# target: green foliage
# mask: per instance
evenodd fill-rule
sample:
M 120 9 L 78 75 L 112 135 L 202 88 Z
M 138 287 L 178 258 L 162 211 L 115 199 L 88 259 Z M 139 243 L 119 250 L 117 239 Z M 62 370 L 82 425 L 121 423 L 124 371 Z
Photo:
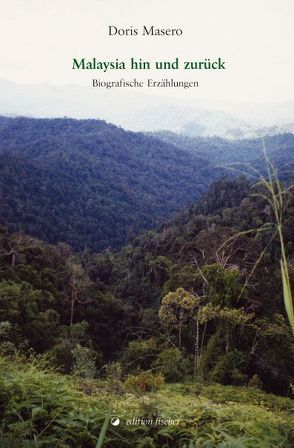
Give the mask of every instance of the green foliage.
M 279 314 L 274 316 L 271 320 L 265 319 L 259 320 L 260 334 L 259 346 L 256 349 L 256 356 L 259 360 L 257 364 L 256 372 L 264 384 L 265 388 L 268 390 L 274 390 L 284 394 L 289 393 L 289 383 L 293 381 L 290 379 L 293 374 L 293 363 L 288 361 L 294 359 L 294 342 L 290 327 L 287 324 L 283 316 Z
M 182 287 L 187 290 L 191 290 L 195 287 L 196 279 L 197 275 L 195 271 L 195 267 L 192 265 L 174 265 L 171 269 L 169 273 L 169 279 L 165 282 L 163 290 L 163 294 L 166 294 L 171 291 L 174 291 L 180 287 Z
M 151 228 L 180 207 L 188 204 L 194 201 L 216 175 L 213 170 L 208 169 L 210 163 L 185 150 L 140 133 L 128 132 L 116 126 L 97 120 L 11 118 L 0 117 L 0 192 L 1 198 L 0 221 L 12 231 L 22 230 L 31 235 L 53 243 L 64 241 L 79 250 L 89 247 L 96 250 L 120 246 L 142 230 Z
M 70 248 L 62 243 L 57 246 L 50 246 L 19 233 L 10 235 L 5 229 L 0 228 L 0 317 L 1 327 L 0 344 L 5 343 L 2 347 L 3 353 L 10 353 L 14 352 L 27 353 L 32 350 L 37 353 L 51 352 L 52 356 L 52 361 L 61 371 L 68 373 L 72 371 L 74 361 L 72 351 L 79 344 L 96 352 L 97 368 L 102 366 L 102 358 L 119 351 L 133 318 L 131 307 L 128 307 L 128 317 L 122 302 L 115 298 L 103 285 L 94 283 L 88 274 L 82 266 L 81 259 L 77 256 L 73 257 Z M 10 251 L 11 246 L 15 248 L 16 255 L 12 262 Z M 73 323 L 71 326 L 71 304 L 74 299 Z M 6 331 L 9 325 L 9 333 Z
M 263 387 L 263 383 L 257 374 L 254 374 L 252 378 L 249 380 L 248 385 L 250 387 L 254 387 L 260 389 L 264 388 Z
M 123 448 L 144 446 L 174 448 L 192 447 L 205 448 L 209 446 L 238 446 L 243 443 L 246 448 L 274 448 L 278 446 L 290 448 L 293 441 L 291 434 L 293 420 L 291 416 L 292 400 L 264 393 L 255 388 L 250 388 L 215 385 L 200 385 L 200 397 L 194 394 L 195 385 L 185 384 L 162 385 L 156 392 L 146 392 L 138 397 L 130 394 L 117 395 L 106 392 L 98 382 L 96 392 L 93 387 L 91 396 L 77 390 L 78 385 L 68 376 L 56 374 L 46 368 L 43 360 L 36 361 L 31 359 L 29 364 L 20 359 L 16 361 L 0 358 L 0 414 L 1 422 L 0 443 L 4 448 L 46 446 L 56 446 L 76 448 L 94 448 L 101 439 L 105 448 Z M 160 426 L 136 426 L 126 425 L 127 420 L 137 416 L 172 418 L 179 421 L 178 425 Z M 110 415 L 119 415 L 121 423 L 118 429 L 108 425 Z M 112 410 L 108 411 L 110 402 Z
M 227 139 L 213 138 L 194 137 L 183 134 L 178 134 L 168 131 L 159 131 L 151 134 L 165 142 L 174 144 L 185 149 L 196 153 L 205 159 L 209 158 L 214 164 L 225 166 L 229 164 L 235 164 L 239 167 L 242 164 L 249 164 L 254 168 L 264 169 L 264 158 L 261 149 L 261 145 L 260 138 L 250 140 L 244 139 L 232 141 Z M 214 213 L 218 208 L 222 208 L 227 204 L 231 207 L 236 206 L 249 191 L 249 186 L 244 175 L 243 177 L 243 182 L 235 184 L 233 179 L 231 184 L 223 184 L 219 196 L 216 189 L 214 196 L 207 197 L 204 212 Z M 269 156 L 278 167 L 283 166 L 280 175 L 284 177 L 286 174 L 291 173 L 291 164 L 286 168 L 287 162 L 292 161 L 293 155 L 292 149 L 293 141 L 293 134 L 290 133 L 286 134 L 281 134 L 270 137 L 268 136 L 264 138 Z M 246 175 L 248 171 L 244 169 Z
M 133 243 L 114 253 L 109 250 L 98 255 L 88 250 L 79 255 L 73 253 L 70 247 L 62 243 L 52 247 L 21 233 L 10 234 L 0 227 L 0 317 L 2 322 L 1 351 L 11 356 L 15 353 L 30 354 L 50 353 L 52 362 L 62 373 L 71 373 L 75 370 L 82 371 L 82 361 L 78 368 L 73 355 L 78 345 L 86 350 L 95 352 L 97 375 L 103 375 L 102 364 L 121 361 L 122 374 L 135 374 L 142 370 L 156 369 L 163 372 L 168 382 L 189 377 L 192 370 L 195 378 L 207 379 L 212 376 L 226 383 L 243 384 L 246 379 L 258 375 L 267 391 L 288 394 L 293 376 L 289 359 L 293 359 L 293 338 L 283 314 L 282 283 L 279 266 L 280 246 L 278 239 L 274 237 L 270 221 L 271 213 L 264 198 L 255 194 L 242 200 L 241 192 L 246 190 L 243 178 L 234 181 L 222 180 L 212 187 L 205 198 L 196 205 L 178 214 L 170 224 L 163 225 L 157 232 L 149 232 L 134 239 Z M 285 245 L 290 256 L 293 252 L 293 195 L 289 190 L 284 218 Z M 213 199 L 231 211 L 224 217 L 221 208 L 217 214 L 198 215 L 200 209 L 204 211 L 208 196 L 221 194 Z M 245 367 L 231 367 L 224 373 L 227 357 L 236 351 L 249 360 Z M 263 230 L 256 233 L 250 231 L 251 225 Z M 114 389 L 121 393 L 121 378 Z M 249 227 L 248 231 L 240 232 L 242 226 Z M 174 350 L 176 344 L 181 348 L 180 353 Z M 229 192 L 228 203 L 223 192 Z M 253 191 L 258 192 L 261 187 L 256 185 Z M 259 260 L 262 251 L 265 257 Z M 257 266 L 252 273 L 251 266 Z
M 153 336 L 153 338 L 138 340 L 130 341 L 127 347 L 123 350 L 122 357 L 122 363 L 124 367 L 124 370 L 128 372 L 137 370 L 147 370 L 152 364 L 156 358 L 160 350 L 156 340 Z
M 143 418 L 152 419 L 157 417 L 158 415 L 158 407 L 156 399 L 152 398 L 147 395 L 142 395 L 144 396 L 139 397 L 138 404 L 139 415 L 143 417 Z M 154 388 L 153 391 L 154 393 Z
M 198 318 L 201 323 L 206 322 L 210 320 L 215 320 L 220 321 L 224 324 L 226 324 L 229 326 L 242 325 L 249 321 L 249 320 L 253 318 L 254 314 L 247 313 L 241 308 L 238 309 L 234 308 L 222 307 L 218 305 L 214 306 L 213 304 L 209 303 L 201 307 L 198 313 Z
M 161 284 L 165 282 L 168 276 L 169 271 L 171 268 L 172 264 L 170 260 L 166 257 L 161 255 L 154 259 L 150 260 L 149 265 L 151 269 L 152 276 L 154 276 L 154 279 L 156 283 Z
M 294 337 L 285 317 L 284 303 L 290 324 L 293 319 L 291 288 L 294 216 L 294 194 L 281 184 L 271 163 L 267 179 L 251 188 L 245 178 L 221 179 L 212 185 L 200 201 L 174 216 L 170 223 L 135 238 L 134 234 L 143 228 L 150 228 L 181 205 L 195 199 L 213 177 L 207 163 L 194 154 L 142 134 L 131 133 L 99 121 L 6 119 L 0 121 L 0 191 L 1 199 L 0 220 L 13 229 L 23 229 L 48 241 L 69 241 L 75 248 L 109 248 L 98 255 L 87 249 L 78 254 L 63 242 L 53 247 L 20 232 L 12 234 L 0 226 L 0 353 L 8 358 L 0 357 L 0 445 L 4 447 L 90 447 L 122 448 L 126 447 L 205 448 L 211 447 L 286 448 L 293 446 L 289 400 L 263 393 L 260 389 L 288 395 L 293 384 Z M 131 427 L 125 423 L 127 418 L 137 416 L 178 418 L 178 425 Z M 287 151 L 293 138 L 284 136 L 273 140 Z M 108 422 L 112 414 L 121 416 L 121 427 L 113 428 Z M 186 147 L 195 144 L 182 137 L 169 136 Z M 223 151 L 220 157 L 226 160 L 229 143 L 218 142 Z M 118 247 L 127 240 L 134 240 L 116 253 L 108 247 Z M 199 141 L 202 153 L 208 143 Z M 210 148 L 213 160 L 217 153 L 216 148 Z M 195 384 L 183 383 L 193 376 Z M 54 373 L 53 367 L 63 374 Z
M 218 327 L 218 329 L 210 338 L 201 357 L 201 370 L 203 378 L 207 379 L 210 372 L 216 364 L 217 360 L 221 358 L 224 351 L 224 341 L 222 329 Z
M 209 301 L 214 305 L 228 306 L 232 306 L 236 303 L 240 293 L 242 286 L 240 279 L 240 273 L 237 268 L 225 269 L 221 265 L 217 264 L 202 267 L 203 274 L 206 279 L 208 283 L 208 289 L 207 293 Z
M 122 371 L 121 364 L 118 362 L 113 362 L 115 363 L 110 363 L 104 366 L 106 378 L 107 388 L 108 391 L 114 394 L 120 394 L 122 390 Z
M 244 179 L 218 181 L 199 203 L 177 215 L 169 225 L 164 225 L 157 233 L 151 232 L 135 239 L 133 243 L 114 256 L 112 276 L 109 282 L 113 291 L 130 304 L 143 307 L 141 325 L 134 331 L 146 338 L 156 335 L 161 340 L 162 331 L 169 347 L 175 343 L 184 348 L 187 358 L 195 358 L 195 374 L 202 373 L 205 379 L 217 363 L 217 359 L 235 350 L 249 357 L 246 374 L 250 379 L 255 373 L 259 376 L 266 390 L 287 395 L 292 376 L 289 359 L 293 359 L 292 346 L 293 342 L 285 321 L 278 327 L 284 339 L 279 341 L 278 334 L 269 341 L 269 334 L 263 330 L 275 322 L 275 315 L 285 313 L 282 301 L 282 281 L 279 268 L 280 246 L 271 223 L 271 212 L 265 199 L 255 194 L 246 198 L 242 194 L 246 191 Z M 293 224 L 294 196 L 290 189 L 287 193 L 287 206 L 284 213 L 284 227 L 285 241 L 290 257 L 293 252 Z M 181 309 L 178 302 L 162 307 L 164 297 L 171 297 L 173 302 L 177 290 L 185 285 L 187 293 L 198 299 L 193 314 Z M 171 263 L 165 283 L 152 278 L 149 261 L 157 260 L 159 256 L 166 257 Z M 221 207 L 215 214 L 199 215 L 200 210 L 204 211 L 206 202 L 210 198 L 231 211 L 224 219 Z M 245 379 L 236 370 L 234 379 L 230 376 L 235 383 L 243 383 Z M 156 308 L 160 310 L 161 330 L 154 316 Z M 251 188 L 256 194 L 262 188 L 259 184 Z M 150 317 L 149 321 L 144 318 L 145 310 Z M 263 322 L 265 315 L 267 323 Z
M 14 343 L 10 341 L 5 341 L 1 343 L 0 344 L 0 354 L 6 356 L 11 356 L 16 355 L 18 351 Z
M 136 375 L 128 375 L 124 383 L 124 389 L 127 391 L 140 394 L 147 392 L 154 391 L 158 390 L 164 383 L 164 376 L 160 373 L 153 373 L 150 371 L 144 371 Z
M 59 376 L 41 368 L 41 362 L 28 365 L 23 364 L 21 360 L 13 363 L 1 358 L 0 367 L 0 381 L 1 419 L 2 423 L 1 434 L 1 444 L 6 447 L 47 446 L 69 446 L 73 447 L 84 446 L 93 446 L 102 425 L 103 411 L 103 404 L 92 403 L 92 410 L 89 414 L 87 399 L 75 390 L 71 381 L 64 376 Z
M 95 356 L 95 352 L 86 347 L 84 347 L 79 344 L 72 351 L 74 362 L 72 371 L 74 375 L 84 378 L 93 378 L 96 373 Z
M 166 348 L 160 352 L 153 364 L 153 366 L 159 370 L 162 374 L 166 380 L 166 381 L 171 382 L 181 381 L 190 372 L 187 372 L 188 368 L 187 362 L 184 358 L 180 350 L 176 348 Z
M 199 304 L 199 298 L 196 296 L 186 291 L 182 288 L 178 288 L 175 292 L 171 292 L 166 295 L 162 300 L 161 306 L 159 312 L 159 316 L 163 323 L 172 328 L 176 328 L 178 332 L 178 341 L 179 349 L 181 346 L 181 341 L 183 325 L 187 324 L 190 319 L 194 317 L 194 314 Z
M 0 323 L 0 338 L 2 339 L 6 339 L 8 337 L 11 330 L 11 326 L 12 326 L 10 322 L 8 321 L 3 321 L 1 322 Z
M 52 348 L 49 352 L 52 357 L 52 363 L 60 372 L 65 373 L 70 373 L 72 370 L 74 361 L 73 352 L 73 343 L 69 340 L 62 340 Z
M 217 382 L 224 384 L 230 384 L 241 385 L 246 384 L 247 380 L 247 376 L 243 372 L 246 366 L 246 355 L 236 350 L 233 350 L 218 358 L 216 363 L 210 374 L 211 380 Z

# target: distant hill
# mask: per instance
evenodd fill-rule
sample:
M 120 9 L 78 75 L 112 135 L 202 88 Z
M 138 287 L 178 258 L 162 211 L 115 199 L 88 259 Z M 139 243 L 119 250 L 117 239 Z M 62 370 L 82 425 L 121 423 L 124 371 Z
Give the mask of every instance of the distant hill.
M 166 104 L 164 105 L 148 107 L 131 117 L 130 124 L 126 121 L 126 126 L 138 131 L 159 131 L 164 130 L 171 131 L 193 137 L 214 137 L 216 136 L 229 139 L 248 138 L 252 138 L 256 136 L 254 129 L 245 122 L 237 118 L 231 114 L 226 113 L 220 110 L 207 110 L 204 108 L 198 108 L 189 106 Z
M 285 122 L 269 126 L 261 126 L 256 123 L 252 124 L 239 118 L 232 112 L 228 113 L 217 109 L 208 109 L 204 107 L 196 107 L 183 105 L 163 104 L 165 105 L 151 106 L 147 107 L 142 110 L 135 113 L 129 118 L 122 122 L 124 127 L 138 131 L 147 131 L 154 132 L 166 130 L 192 137 L 201 137 L 208 138 L 217 137 L 232 141 L 244 139 L 251 139 L 287 133 L 294 133 L 294 122 Z
M 181 148 L 192 152 L 216 165 L 226 165 L 234 163 L 249 164 L 255 168 L 264 169 L 264 157 L 262 139 L 260 138 L 231 141 L 219 138 L 213 138 L 193 137 L 182 134 L 178 134 L 167 131 L 159 131 L 161 132 L 147 133 L 147 135 L 151 135 L 167 143 L 173 144 Z M 294 152 L 294 134 L 289 133 L 264 137 L 264 142 L 267 154 L 277 167 L 282 178 L 293 174 Z
M 118 248 L 143 230 L 155 227 L 177 210 L 192 203 L 206 190 L 210 183 L 228 171 L 216 167 L 233 162 L 250 162 L 255 168 L 263 165 L 260 140 L 246 140 L 232 142 L 218 138 L 194 138 L 167 132 L 147 134 L 131 132 L 99 120 L 9 118 L 0 116 L 0 224 L 4 224 L 12 231 L 22 230 L 31 235 L 52 243 L 63 241 L 70 244 L 77 250 L 82 250 L 86 247 L 99 250 L 109 247 Z M 284 176 L 294 155 L 294 137 L 291 133 L 267 138 L 266 144 L 270 154 Z
M 31 235 L 53 243 L 63 240 L 79 250 L 89 247 L 98 250 L 108 247 L 118 247 L 142 230 L 154 227 L 177 209 L 194 201 L 217 175 L 210 163 L 190 151 L 186 151 L 171 144 L 140 133 L 127 132 L 113 125 L 97 120 L 49 119 L 13 118 L 1 117 L 0 125 L 0 223 L 7 225 L 11 231 L 22 230 Z
M 136 132 L 153 132 L 166 130 L 194 137 L 219 137 L 232 140 L 254 138 L 290 132 L 294 133 L 294 101 L 263 103 L 213 100 L 197 99 L 190 95 L 182 97 L 180 101 L 176 98 L 142 93 L 136 90 L 131 90 L 93 89 L 88 86 L 70 85 L 30 84 L 19 84 L 11 81 L 0 79 L 0 115 L 19 116 L 23 115 L 38 118 L 70 117 L 79 119 L 98 118 Z

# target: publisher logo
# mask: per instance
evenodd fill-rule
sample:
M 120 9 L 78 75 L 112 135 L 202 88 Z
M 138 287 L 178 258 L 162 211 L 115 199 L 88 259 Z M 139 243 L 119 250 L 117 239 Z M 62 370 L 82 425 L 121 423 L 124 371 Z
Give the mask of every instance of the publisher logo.
M 111 424 L 114 426 L 118 426 L 120 423 L 120 419 L 117 417 L 112 417 L 111 420 Z

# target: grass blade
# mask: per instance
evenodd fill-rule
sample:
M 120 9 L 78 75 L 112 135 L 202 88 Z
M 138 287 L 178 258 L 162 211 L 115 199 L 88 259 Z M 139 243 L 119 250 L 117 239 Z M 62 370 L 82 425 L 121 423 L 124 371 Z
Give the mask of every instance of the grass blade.
M 281 271 L 283 290 L 283 294 L 285 307 L 289 321 L 290 325 L 294 334 L 294 320 L 293 301 L 288 273 L 288 269 L 286 264 L 281 260 Z
M 110 419 L 111 411 L 110 409 L 105 419 L 101 430 L 99 436 L 96 446 L 96 448 L 102 448 L 107 430 L 108 428 L 109 423 Z

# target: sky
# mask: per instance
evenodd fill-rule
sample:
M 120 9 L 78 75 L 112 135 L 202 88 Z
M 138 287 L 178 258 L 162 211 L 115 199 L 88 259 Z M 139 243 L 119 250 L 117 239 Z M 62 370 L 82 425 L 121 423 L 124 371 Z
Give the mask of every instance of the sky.
M 184 91 L 159 89 L 159 95 L 188 95 L 206 99 L 266 102 L 271 101 L 294 101 L 294 40 L 293 36 L 294 0 L 102 0 L 0 0 L 1 10 L 0 25 L 1 59 L 0 78 L 20 83 L 88 86 L 93 77 L 105 80 L 115 80 L 123 77 L 130 80 L 135 76 L 139 79 L 172 77 L 179 80 L 199 81 L 199 89 Z M 226 61 L 227 70 L 210 72 L 188 71 L 162 71 L 134 72 L 130 71 L 106 73 L 72 70 L 71 66 L 73 57 L 97 58 L 102 61 L 110 61 L 116 58 L 127 61 L 132 57 L 150 61 L 175 59 L 191 61 L 221 57 Z M 108 25 L 113 25 L 119 28 L 140 28 L 144 25 L 162 28 L 183 28 L 183 36 L 176 37 L 108 36 Z

